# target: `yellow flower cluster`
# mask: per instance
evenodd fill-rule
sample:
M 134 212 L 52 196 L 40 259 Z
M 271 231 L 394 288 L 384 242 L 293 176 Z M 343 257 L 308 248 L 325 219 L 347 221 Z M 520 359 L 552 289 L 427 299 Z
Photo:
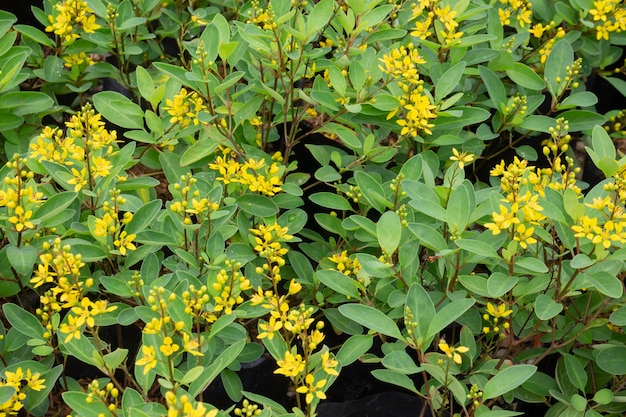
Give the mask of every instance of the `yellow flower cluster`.
M 520 246 L 526 250 L 528 244 L 533 244 L 538 241 L 533 237 L 534 231 L 534 226 L 539 224 L 545 217 L 542 213 L 543 209 L 538 202 L 539 194 L 527 189 L 523 192 L 524 186 L 529 183 L 529 173 L 534 171 L 534 167 L 528 167 L 526 160 L 519 160 L 516 156 L 514 162 L 505 167 L 504 160 L 490 172 L 492 176 L 501 176 L 501 187 L 505 194 L 505 199 L 499 207 L 500 211 L 492 214 L 493 222 L 486 223 L 485 227 L 492 231 L 495 236 L 503 231 L 510 234 L 514 240 L 518 241 Z
M 260 274 L 266 274 L 274 283 L 278 283 L 281 279 L 280 268 L 285 265 L 284 257 L 289 250 L 281 244 L 294 238 L 288 234 L 288 227 L 282 227 L 277 223 L 269 225 L 259 225 L 257 229 L 249 229 L 254 236 L 255 250 L 259 256 L 265 258 L 265 262 L 262 267 L 257 267 L 256 272 Z
M 483 314 L 483 319 L 489 324 L 483 327 L 483 334 L 495 334 L 502 338 L 506 337 L 504 331 L 508 329 L 511 326 L 507 320 L 500 324 L 500 320 L 505 318 L 512 314 L 512 310 L 507 310 L 507 305 L 503 303 L 497 307 L 489 301 L 487 304 L 487 313 Z
M 101 115 L 96 113 L 90 104 L 86 104 L 77 114 L 72 115 L 71 119 L 65 123 L 67 130 L 67 134 L 57 127 L 46 126 L 40 135 L 33 140 L 30 145 L 30 157 L 42 161 L 48 161 L 71 167 L 72 177 L 67 182 L 75 187 L 73 191 L 77 192 L 84 188 L 95 189 L 97 179 L 109 176 L 112 166 L 110 159 L 117 151 L 116 141 L 117 137 L 116 131 L 108 131 L 105 127 L 105 122 L 101 120 Z
M 15 390 L 13 394 L 5 403 L 0 403 L 0 416 L 17 416 L 24 406 L 23 402 L 27 397 L 29 390 L 36 391 L 40 391 L 45 388 L 45 380 L 40 378 L 40 373 L 32 373 L 31 369 L 26 369 L 26 374 L 20 366 L 14 372 L 8 371 L 4 371 L 4 378 L 0 382 L 0 387 L 11 387 Z
M 97 379 L 93 379 L 87 387 L 87 397 L 85 397 L 85 402 L 90 405 L 96 401 L 106 406 L 111 413 L 111 415 L 115 415 L 121 405 L 121 398 L 118 387 L 117 389 L 112 382 L 107 383 L 104 388 L 100 388 L 100 383 Z
M 401 116 L 396 123 L 402 127 L 400 134 L 404 136 L 416 137 L 422 133 L 431 134 L 430 128 L 434 126 L 429 121 L 437 117 L 435 112 L 436 108 L 430 96 L 424 92 L 423 81 L 419 79 L 418 65 L 425 62 L 413 45 L 409 44 L 407 48 L 401 46 L 384 55 L 381 61 L 380 69 L 394 80 L 396 80 L 403 93 L 399 98 L 399 106 L 388 114 L 387 118 L 390 119 L 400 112 Z
M 243 399 L 241 408 L 236 407 L 233 411 L 233 414 L 238 417 L 252 417 L 260 415 L 264 411 L 256 404 L 250 403 L 247 399 Z
M 212 283 L 212 289 L 218 294 L 213 297 L 215 305 L 214 312 L 218 313 L 223 311 L 226 314 L 231 314 L 234 306 L 245 302 L 242 296 L 242 292 L 251 289 L 250 281 L 240 273 L 241 263 L 226 260 L 225 263 L 229 270 L 221 269 L 216 276 L 216 281 Z
M 442 48 L 446 49 L 454 45 L 463 36 L 463 32 L 457 30 L 459 24 L 455 19 L 457 11 L 451 9 L 450 4 L 443 7 L 435 6 L 440 2 L 437 0 L 430 0 L 426 1 L 419 1 L 413 6 L 412 13 L 412 19 L 418 19 L 414 22 L 415 26 L 410 35 L 416 37 L 422 40 L 426 40 L 433 35 L 432 29 L 439 30 L 435 34 L 439 43 L 441 44 Z
M 88 66 L 94 64 L 95 62 L 92 57 L 88 55 L 84 52 L 80 52 L 80 53 L 63 56 L 64 64 L 65 67 L 71 68 L 74 66 L 80 66 L 84 64 Z
M 219 204 L 211 201 L 206 197 L 200 197 L 200 192 L 195 185 L 198 180 L 189 173 L 180 177 L 180 182 L 173 185 L 174 189 L 174 201 L 169 205 L 169 209 L 173 212 L 182 215 L 183 219 L 183 224 L 187 225 L 196 224 L 202 224 L 210 221 L 210 214 L 219 209 Z
M 129 234 L 124 230 L 126 225 L 132 220 L 133 216 L 132 212 L 123 212 L 120 221 L 121 206 L 126 203 L 126 199 L 120 195 L 120 191 L 117 189 L 110 191 L 111 195 L 110 201 L 105 201 L 102 208 L 103 216 L 95 218 L 92 233 L 94 237 L 98 238 L 110 248 L 110 241 L 113 241 L 113 246 L 122 256 L 126 256 L 127 251 L 131 251 L 136 250 L 136 245 L 132 242 L 136 238 L 136 234 Z
M 79 304 L 82 297 L 83 287 L 93 286 L 93 279 L 81 277 L 81 268 L 85 265 L 80 254 L 73 254 L 70 245 L 62 244 L 61 238 L 56 238 L 52 244 L 46 242 L 42 244 L 44 252 L 39 256 L 40 262 L 30 282 L 36 288 L 48 283 L 53 283 L 53 287 L 47 290 L 40 298 L 42 306 L 37 312 L 46 328 L 52 331 L 52 325 L 48 326 L 51 315 L 65 308 L 70 308 Z
M 593 211 L 591 215 L 583 215 L 571 229 L 575 232 L 574 236 L 578 239 L 586 239 L 596 245 L 596 255 L 602 253 L 602 249 L 606 250 L 613 246 L 626 243 L 626 213 L 624 208 L 626 205 L 626 169 L 623 168 L 613 175 L 611 182 L 606 183 L 603 188 L 610 195 L 594 198 L 591 204 L 585 204 Z
M 596 38 L 598 40 L 609 40 L 610 33 L 618 33 L 626 30 L 626 8 L 623 1 L 619 0 L 597 0 L 593 2 L 593 8 L 589 10 L 589 14 L 593 17 L 593 22 L 595 22 Z
M 267 8 L 260 7 L 258 0 L 254 0 L 251 2 L 252 10 L 248 12 L 249 16 L 247 22 L 256 25 L 264 30 L 271 30 L 276 29 L 277 25 L 274 20 L 275 16 L 271 3 L 268 3 Z
M 66 0 L 55 4 L 53 14 L 48 16 L 50 25 L 45 28 L 46 32 L 52 32 L 61 38 L 63 44 L 68 44 L 81 37 L 79 32 L 92 33 L 101 27 L 95 21 L 96 16 L 85 0 Z
M 556 23 L 552 20 L 549 24 L 545 25 L 538 23 L 529 28 L 529 32 L 536 38 L 544 41 L 544 43 L 537 48 L 540 58 L 540 63 L 544 65 L 555 43 L 566 35 L 565 30 L 559 26 L 555 32 Z
M 615 134 L 621 137 L 626 137 L 626 110 L 621 110 L 612 116 L 610 116 L 607 122 L 604 127 L 605 130 L 611 134 Z
M 34 174 L 26 166 L 26 159 L 20 157 L 16 154 L 6 165 L 13 172 L 4 177 L 3 187 L 0 191 L 0 208 L 5 208 L 8 222 L 12 226 L 14 231 L 21 234 L 29 229 L 36 229 L 36 224 L 31 221 L 33 210 L 39 207 L 43 201 L 43 194 L 37 191 L 36 184 L 32 181 Z
M 218 410 L 214 408 L 208 411 L 206 407 L 203 403 L 199 402 L 194 403 L 188 395 L 184 394 L 177 398 L 176 394 L 172 391 L 167 391 L 165 395 L 168 411 L 167 417 L 214 417 L 218 415 Z
M 532 4 L 526 0 L 499 0 L 504 7 L 498 9 L 499 18 L 502 25 L 511 25 L 511 17 L 515 16 L 515 18 L 520 28 L 524 28 L 527 24 L 530 25 L 532 17 Z
M 356 275 L 361 268 L 361 266 L 356 258 L 352 259 L 347 255 L 347 251 L 345 250 L 339 254 L 335 254 L 329 257 L 329 260 L 336 264 L 335 269 L 340 272 L 346 275 Z
M 196 323 L 199 323 L 201 319 L 208 323 L 214 322 L 217 318 L 215 314 L 211 311 L 210 304 L 210 296 L 207 291 L 207 287 L 204 285 L 197 289 L 194 285 L 190 285 L 188 289 L 182 293 L 182 298 L 185 305 L 185 314 L 189 315 L 195 319 Z
M 194 356 L 203 356 L 202 350 L 203 338 L 194 336 L 185 326 L 184 321 L 173 321 L 169 309 L 170 303 L 177 301 L 179 297 L 174 293 L 167 294 L 163 286 L 149 289 L 149 295 L 145 301 L 152 311 L 158 314 L 147 323 L 141 332 L 145 335 L 156 335 L 158 342 L 160 356 L 153 344 L 143 344 L 141 350 L 141 356 L 136 360 L 136 365 L 144 367 L 142 374 L 146 375 L 151 369 L 155 368 L 160 360 L 164 361 L 171 365 L 185 352 Z M 171 372 L 173 367 L 167 365 L 166 369 Z M 166 376 L 173 378 L 171 374 Z
M 234 183 L 243 185 L 244 189 L 269 196 L 273 196 L 282 191 L 281 187 L 283 183 L 282 178 L 284 167 L 278 162 L 273 162 L 268 167 L 264 159 L 249 158 L 246 162 L 242 163 L 238 162 L 236 153 L 228 148 L 221 148 L 222 155 L 218 155 L 213 163 L 209 164 L 209 168 L 218 172 L 220 175 L 217 179 L 225 184 L 229 184 Z
M 203 100 L 196 91 L 187 91 L 184 87 L 171 99 L 166 99 L 166 105 L 162 108 L 171 116 L 170 121 L 173 124 L 179 124 L 182 129 L 192 124 L 195 126 L 199 125 L 200 121 L 198 117 L 201 112 L 206 110 L 207 108 Z

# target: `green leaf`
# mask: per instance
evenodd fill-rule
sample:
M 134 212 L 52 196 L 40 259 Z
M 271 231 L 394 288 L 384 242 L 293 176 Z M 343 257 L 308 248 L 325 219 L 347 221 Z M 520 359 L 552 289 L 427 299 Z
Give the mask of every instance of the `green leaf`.
M 4 404 L 8 402 L 13 396 L 15 394 L 16 390 L 13 386 L 7 385 L 3 386 L 0 386 L 0 404 Z
M 110 412 L 103 402 L 99 401 L 87 401 L 88 394 L 76 391 L 66 391 L 61 394 L 64 402 L 77 414 L 81 416 L 87 416 L 110 415 Z
M 7 256 L 11 265 L 20 275 L 29 276 L 32 274 L 34 265 L 37 259 L 37 251 L 35 247 L 31 246 L 25 246 L 17 247 L 10 244 L 7 248 Z
M 392 211 L 386 211 L 380 218 L 377 224 L 377 235 L 379 244 L 383 251 L 390 256 L 395 252 L 399 245 L 402 231 L 402 227 L 400 218 L 396 212 Z
M 619 326 L 626 326 L 626 306 L 623 306 L 617 309 L 618 310 L 613 311 L 609 318 L 609 321 L 613 324 Z
M 407 296 L 405 306 L 405 325 L 408 318 L 409 309 L 412 317 L 411 321 L 413 321 L 416 325 L 413 330 L 415 337 L 419 343 L 420 337 L 425 344 L 427 335 L 428 327 L 435 316 L 436 311 L 432 300 L 424 288 L 419 284 L 415 282 L 410 286 Z M 422 346 L 418 346 L 420 349 Z
M 598 390 L 592 399 L 592 400 L 601 405 L 605 405 L 608 404 L 613 401 L 614 395 L 612 391 L 610 389 L 606 388 L 601 388 L 603 389 Z
M 123 349 L 118 347 L 115 351 L 107 354 L 103 357 L 105 365 L 109 370 L 115 371 L 122 362 L 127 357 L 128 353 L 128 349 Z
M 245 212 L 251 215 L 262 217 L 269 217 L 278 213 L 279 209 L 275 203 L 268 197 L 262 195 L 252 194 L 243 194 L 237 200 L 237 205 Z
M 581 107 L 587 107 L 595 105 L 598 101 L 597 97 L 594 93 L 587 91 L 576 93 L 570 95 L 563 100 L 557 107 L 558 110 L 562 110 L 570 108 Z
M 458 246 L 458 247 L 470 253 L 478 255 L 484 258 L 498 258 L 499 256 L 496 250 L 492 246 L 487 243 L 478 240 L 468 239 L 458 239 L 453 242 Z
M 564 39 L 560 39 L 552 48 L 545 64 L 544 79 L 547 85 L 549 91 L 555 100 L 562 92 L 566 84 L 565 78 L 567 77 L 567 72 L 566 67 L 571 67 L 574 60 L 574 52 L 569 42 Z
M 397 350 L 386 354 L 382 361 L 383 366 L 391 370 L 402 374 L 409 375 L 415 374 L 422 371 L 422 368 L 416 365 L 412 357 L 407 354 L 405 350 Z
M 493 298 L 497 298 L 507 293 L 515 286 L 518 281 L 518 278 L 514 276 L 510 276 L 501 272 L 495 272 L 487 279 L 487 288 L 489 295 Z
M 145 68 L 141 66 L 137 66 L 136 71 L 137 86 L 140 93 L 143 98 L 149 101 L 154 93 L 155 87 L 154 82 L 149 72 Z
M 11 50 L 15 51 L 4 63 L 0 69 L 0 93 L 12 89 L 21 83 L 25 79 L 18 77 L 18 76 L 28 56 L 32 53 L 30 48 L 20 47 L 15 47 Z
M 518 387 L 531 377 L 536 372 L 537 367 L 533 365 L 528 365 L 524 364 L 511 366 L 500 371 L 485 384 L 483 391 L 483 399 L 491 399 L 507 393 Z
M 600 350 L 597 354 L 595 358 L 599 368 L 611 375 L 626 375 L 626 346 L 622 345 L 617 345 L 613 346 L 609 346 Z
M 465 229 L 469 220 L 469 216 L 475 210 L 475 196 L 473 193 L 473 186 L 465 179 L 462 184 L 453 190 L 446 207 L 447 221 L 449 228 L 460 235 Z
M 490 69 L 484 66 L 478 66 L 479 71 L 481 78 L 487 89 L 490 98 L 491 98 L 493 105 L 496 109 L 500 109 L 502 106 L 506 105 L 507 99 L 506 91 L 504 85 L 497 75 Z
M 204 391 L 219 374 L 224 369 L 232 363 L 243 350 L 246 342 L 244 338 L 233 343 L 225 349 L 206 367 L 204 371 L 189 387 L 189 393 L 192 397 L 196 397 L 200 392 Z
M 436 252 L 442 251 L 448 247 L 448 245 L 441 233 L 436 230 L 430 226 L 420 223 L 409 223 L 408 227 L 411 231 L 420 241 L 422 245 Z
M 475 304 L 476 300 L 471 298 L 462 298 L 454 300 L 439 310 L 435 315 L 433 319 L 429 324 L 426 337 L 428 338 L 435 335 L 443 330 L 461 316 Z
M 392 207 L 391 203 L 387 201 L 384 191 L 380 182 L 371 175 L 362 171 L 356 171 L 354 175 L 355 180 L 362 194 L 362 197 L 374 207 L 378 211 L 382 213 L 386 210 L 387 206 Z
M 569 265 L 573 268 L 578 269 L 582 269 L 587 268 L 595 264 L 595 260 L 591 259 L 587 254 L 581 253 L 573 257 Z
M 603 125 L 606 121 L 605 117 L 593 111 L 581 110 L 568 110 L 558 115 L 564 118 L 569 122 L 569 132 L 575 132 L 587 130 Z
M 588 378 L 587 374 L 585 370 L 579 361 L 575 356 L 569 354 L 565 354 L 564 357 L 565 368 L 568 376 L 570 380 L 579 391 L 585 392 L 585 388 L 587 383 Z
M 592 146 L 593 152 L 597 157 L 593 159 L 595 164 L 596 160 L 599 160 L 603 158 L 616 159 L 616 150 L 613 141 L 606 130 L 600 125 L 598 125 L 593 127 L 592 134 Z
M 341 346 L 336 356 L 336 360 L 340 361 L 340 366 L 344 367 L 353 363 L 357 360 L 370 349 L 373 343 L 373 335 L 363 335 L 359 334 L 350 336 Z
M 362 145 L 360 141 L 353 130 L 339 124 L 330 122 L 317 130 L 321 133 L 326 133 L 333 134 L 337 135 L 343 144 L 349 148 L 353 150 L 361 149 Z
M 403 340 L 403 337 L 395 322 L 381 311 L 373 307 L 360 304 L 344 304 L 338 308 L 340 313 L 344 316 L 370 329 L 382 334 L 393 337 L 399 340 Z
M 49 110 L 54 104 L 54 100 L 48 95 L 41 92 L 29 91 L 21 91 L 17 92 L 9 92 L 0 96 L 0 109 L 10 109 L 12 114 L 19 116 L 43 112 Z
M 525 270 L 537 273 L 548 273 L 548 268 L 543 261 L 537 258 L 525 257 L 520 259 L 516 259 L 515 263 L 515 267 L 521 268 Z
M 308 17 L 306 24 L 306 36 L 309 38 L 313 36 L 313 35 L 327 25 L 333 15 L 335 2 L 332 0 L 321 0 L 316 4 L 311 12 Z
M 512 69 L 506 69 L 506 74 L 513 82 L 522 87 L 526 89 L 542 91 L 544 87 L 545 89 L 545 84 L 541 77 L 532 69 L 526 65 L 520 62 L 515 62 Z
M 32 339 L 41 339 L 45 331 L 39 320 L 31 313 L 12 303 L 4 303 L 2 307 L 8 321 L 16 331 L 29 337 Z
M 348 276 L 338 271 L 329 269 L 325 270 L 321 270 L 317 271 L 316 276 L 323 284 L 337 292 L 346 296 L 356 298 L 360 296 L 357 282 Z
M 439 102 L 446 97 L 458 86 L 466 66 L 466 62 L 462 61 L 447 70 L 436 83 L 435 92 L 435 102 Z
M 336 210 L 344 210 L 351 211 L 352 207 L 348 201 L 343 197 L 337 194 L 332 193 L 328 192 L 321 192 L 310 195 L 309 198 L 312 202 L 320 206 L 331 209 Z
M 398 386 L 399 386 L 417 394 L 419 392 L 415 386 L 414 382 L 406 375 L 398 372 L 386 369 L 376 369 L 371 371 L 372 375 L 377 379 L 384 382 Z
M 130 222 L 126 225 L 125 230 L 128 234 L 135 234 L 142 231 L 152 223 L 161 210 L 162 202 L 160 199 L 155 199 L 140 207 L 133 215 L 133 217 Z
M 588 272 L 584 274 L 585 278 L 601 293 L 609 297 L 619 299 L 623 294 L 623 284 L 616 276 L 606 271 L 595 271 L 593 272 Z
M 33 219 L 39 219 L 41 226 L 47 226 L 47 221 L 53 218 L 72 204 L 77 197 L 77 193 L 70 191 L 65 192 L 60 192 L 53 195 L 45 201 L 42 205 L 37 208 L 33 214 Z
M 104 91 L 94 94 L 93 99 L 94 105 L 97 111 L 103 115 L 109 121 L 121 127 L 131 129 L 144 129 L 144 113 L 140 106 L 139 106 L 123 95 L 114 91 Z
M 536 299 L 534 305 L 535 309 L 535 313 L 539 319 L 543 320 L 547 320 L 554 317 L 560 313 L 563 309 L 563 305 L 559 303 L 554 300 L 549 296 L 545 294 L 540 294 Z

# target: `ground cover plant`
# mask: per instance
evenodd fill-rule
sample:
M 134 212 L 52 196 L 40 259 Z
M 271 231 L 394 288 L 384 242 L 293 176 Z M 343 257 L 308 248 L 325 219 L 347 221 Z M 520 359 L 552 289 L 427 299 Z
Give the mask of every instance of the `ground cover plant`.
M 626 412 L 626 308 L 623 291 L 626 232 L 626 160 L 623 156 L 626 114 L 619 104 L 626 95 L 626 7 L 618 0 L 381 1 L 345 0 L 206 1 L 202 0 L 45 0 L 31 11 L 38 23 L 25 25 L 9 12 L 0 11 L 0 133 L 2 137 L 0 201 L 0 416 L 312 416 L 344 369 L 360 361 L 375 365 L 372 376 L 420 398 L 424 405 L 414 415 L 515 416 L 537 403 L 551 416 L 618 416 Z M 244 390 L 238 371 L 265 358 L 288 383 L 285 402 Z M 207 389 L 220 384 L 229 396 L 229 406 L 216 408 Z

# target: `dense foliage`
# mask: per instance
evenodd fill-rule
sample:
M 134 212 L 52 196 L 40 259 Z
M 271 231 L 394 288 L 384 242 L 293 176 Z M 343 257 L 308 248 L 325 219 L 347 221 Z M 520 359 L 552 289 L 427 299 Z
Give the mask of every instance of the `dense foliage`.
M 0 328 L 0 415 L 53 415 L 61 397 L 72 416 L 311 416 L 343 369 L 359 361 L 377 364 L 374 377 L 413 393 L 424 401 L 423 415 L 518 416 L 529 403 L 546 404 L 548 416 L 613 416 L 626 412 L 626 308 L 623 285 L 626 274 L 626 160 L 614 143 L 625 135 L 626 113 L 620 109 L 602 110 L 593 86 L 603 81 L 614 97 L 625 96 L 626 7 L 618 0 L 466 0 L 456 1 L 304 0 L 240 1 L 182 0 L 46 0 L 32 11 L 39 25 L 24 25 L 12 14 L 0 11 L 0 134 L 3 138 L 0 198 L 0 295 L 3 301 Z M 275 361 L 275 373 L 289 379 L 294 404 L 281 403 L 243 389 L 238 370 L 266 355 Z M 232 401 L 232 408 L 219 411 L 203 393 L 211 384 L 222 384 Z

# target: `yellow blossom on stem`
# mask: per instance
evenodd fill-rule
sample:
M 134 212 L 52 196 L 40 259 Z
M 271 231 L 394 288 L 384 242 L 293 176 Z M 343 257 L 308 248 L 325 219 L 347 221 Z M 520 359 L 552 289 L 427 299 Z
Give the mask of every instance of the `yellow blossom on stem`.
M 157 365 L 156 351 L 154 347 L 150 346 L 142 345 L 142 357 L 134 363 L 139 366 L 144 366 L 143 374 L 145 375 L 153 368 Z
M 474 161 L 474 155 L 469 153 L 467 153 L 464 151 L 460 152 L 455 148 L 452 149 L 453 154 L 450 158 L 450 160 L 457 162 L 460 169 L 464 169 L 465 165 L 470 163 Z
M 305 400 L 307 404 L 311 403 L 315 397 L 322 400 L 327 398 L 325 394 L 322 390 L 326 383 L 326 380 L 324 379 L 316 381 L 313 375 L 309 373 L 305 378 L 306 385 L 298 387 L 296 390 L 299 394 L 300 393 L 306 394 Z
M 136 238 L 136 234 L 129 234 L 128 235 L 126 231 L 122 231 L 119 236 L 119 238 L 114 241 L 114 245 L 119 248 L 120 254 L 124 257 L 126 254 L 127 250 L 135 250 L 136 246 L 131 242 Z
M 444 339 L 441 339 L 438 345 L 439 349 L 450 359 L 452 359 L 457 364 L 462 364 L 462 359 L 460 353 L 465 353 L 469 351 L 469 347 L 461 346 L 456 347 L 450 346 L 446 343 Z
M 278 369 L 275 370 L 274 373 L 284 375 L 288 377 L 295 377 L 304 371 L 305 367 L 305 364 L 301 355 L 296 353 L 295 355 L 288 351 L 285 354 L 284 358 L 277 361 Z

